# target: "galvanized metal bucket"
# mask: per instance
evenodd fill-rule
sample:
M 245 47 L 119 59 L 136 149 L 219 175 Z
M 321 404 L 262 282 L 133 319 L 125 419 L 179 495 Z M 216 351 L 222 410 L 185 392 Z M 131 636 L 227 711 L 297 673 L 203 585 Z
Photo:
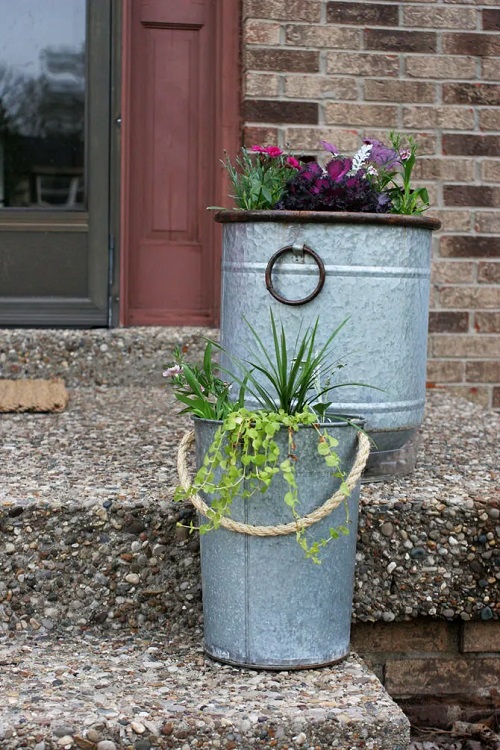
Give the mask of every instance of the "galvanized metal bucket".
M 259 537 L 218 528 L 201 536 L 201 551 L 205 652 L 216 660 L 235 665 L 266 669 L 296 669 L 322 666 L 341 660 L 349 653 L 349 644 L 356 547 L 359 489 L 359 481 L 347 501 L 350 533 L 331 542 L 322 550 L 321 565 L 306 558 L 294 535 Z M 301 514 L 306 514 L 321 506 L 338 488 L 339 480 L 334 477 L 317 450 L 318 436 L 313 427 L 301 427 L 296 434 L 297 476 Z M 278 475 L 264 494 L 233 502 L 230 518 L 257 526 L 272 526 L 292 521 L 291 511 L 282 500 L 287 488 Z M 346 421 L 324 425 L 340 441 L 337 448 L 344 471 L 349 472 L 356 457 L 357 429 Z M 218 422 L 195 419 L 197 463 L 199 467 L 213 439 Z M 343 503 L 330 515 L 308 529 L 311 540 L 329 538 L 329 529 L 346 523 L 346 510 Z M 287 431 L 283 429 L 275 438 L 284 456 L 288 454 Z
M 431 242 L 431 231 L 440 227 L 439 221 L 418 216 L 290 211 L 221 211 L 215 219 L 223 224 L 221 343 L 228 353 L 245 360 L 256 346 L 246 320 L 255 328 L 261 338 L 272 347 L 269 310 L 284 323 L 290 341 L 319 317 L 318 344 L 324 343 L 334 328 L 349 318 L 336 340 L 339 360 L 346 363 L 339 375 L 339 382 L 365 383 L 380 389 L 361 387 L 339 388 L 332 392 L 331 412 L 362 414 L 375 444 L 365 476 L 381 479 L 394 474 L 406 473 L 414 468 L 414 455 L 407 444 L 422 422 L 424 413 Z M 231 361 L 223 356 L 222 365 L 231 368 Z

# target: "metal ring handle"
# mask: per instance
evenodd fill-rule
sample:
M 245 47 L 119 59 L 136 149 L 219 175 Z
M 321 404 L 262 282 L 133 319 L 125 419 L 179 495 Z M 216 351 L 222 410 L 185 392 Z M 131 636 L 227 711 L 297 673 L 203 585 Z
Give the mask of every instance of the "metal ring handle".
M 277 292 L 274 288 L 272 281 L 272 271 L 275 264 L 279 257 L 288 252 L 296 252 L 297 247 L 290 245 L 284 247 L 277 251 L 270 259 L 266 268 L 265 277 L 266 286 L 271 295 L 279 302 L 288 305 L 296 306 L 304 304 L 314 299 L 320 292 L 324 285 L 326 273 L 323 262 L 318 254 L 305 244 L 301 248 L 301 252 L 311 256 L 317 264 L 319 271 L 319 280 L 317 286 L 310 295 L 302 299 L 296 300 L 288 300 Z

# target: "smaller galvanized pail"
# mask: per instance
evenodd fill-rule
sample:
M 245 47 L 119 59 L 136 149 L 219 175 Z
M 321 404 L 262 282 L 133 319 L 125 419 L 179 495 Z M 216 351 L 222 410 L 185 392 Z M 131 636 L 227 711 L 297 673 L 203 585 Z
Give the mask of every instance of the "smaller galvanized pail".
M 332 527 L 347 525 L 351 533 L 331 541 L 321 552 L 321 565 L 306 558 L 294 534 L 261 536 L 220 528 L 201 535 L 201 550 L 205 652 L 214 659 L 234 665 L 266 669 L 295 669 L 324 666 L 338 661 L 348 656 L 354 576 L 360 477 L 369 450 L 367 437 L 345 420 L 320 425 L 340 441 L 337 450 L 353 488 L 347 501 L 349 520 L 346 525 L 346 508 L 343 501 L 333 512 L 310 527 L 308 533 L 310 541 L 328 538 Z M 296 474 L 302 518 L 320 507 L 339 489 L 340 480 L 334 477 L 317 450 L 318 435 L 314 428 L 303 426 L 295 435 L 297 461 Z M 278 474 L 264 494 L 233 502 L 230 519 L 257 527 L 274 527 L 294 520 L 283 500 L 287 487 Z M 218 422 L 195 419 L 197 465 L 200 466 L 214 436 Z M 283 428 L 275 437 L 284 459 L 288 453 L 288 434 Z M 361 450 L 357 450 L 359 435 Z

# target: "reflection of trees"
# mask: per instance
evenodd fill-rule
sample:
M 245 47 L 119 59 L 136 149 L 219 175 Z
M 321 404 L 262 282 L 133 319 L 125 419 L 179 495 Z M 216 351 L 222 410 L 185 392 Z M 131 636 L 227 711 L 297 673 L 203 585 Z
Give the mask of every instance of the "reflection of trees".
M 85 73 L 85 50 L 75 51 L 70 49 L 46 47 L 40 55 L 42 72 L 37 78 L 27 76 L 17 73 L 4 63 L 0 63 L 0 114 L 0 129 L 5 120 L 10 130 L 14 130 L 25 136 L 39 138 L 54 135 L 83 134 L 84 123 Z
M 34 165 L 57 168 L 66 167 L 83 168 L 84 115 L 85 111 L 85 51 L 83 46 L 79 49 L 46 47 L 40 54 L 41 72 L 37 78 L 18 73 L 5 63 L 0 63 L 0 138 L 3 143 L 4 161 L 4 188 L 8 205 L 26 205 L 31 188 L 25 184 L 30 177 Z M 22 198 L 16 197 L 20 190 L 24 193 Z

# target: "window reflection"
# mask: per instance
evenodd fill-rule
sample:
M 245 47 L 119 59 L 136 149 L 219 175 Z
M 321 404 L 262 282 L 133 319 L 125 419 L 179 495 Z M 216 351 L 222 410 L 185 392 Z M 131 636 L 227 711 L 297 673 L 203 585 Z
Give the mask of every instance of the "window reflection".
M 85 197 L 84 155 L 86 58 L 85 48 L 86 0 L 0 0 L 0 207 L 14 207 L 80 209 L 84 207 Z

